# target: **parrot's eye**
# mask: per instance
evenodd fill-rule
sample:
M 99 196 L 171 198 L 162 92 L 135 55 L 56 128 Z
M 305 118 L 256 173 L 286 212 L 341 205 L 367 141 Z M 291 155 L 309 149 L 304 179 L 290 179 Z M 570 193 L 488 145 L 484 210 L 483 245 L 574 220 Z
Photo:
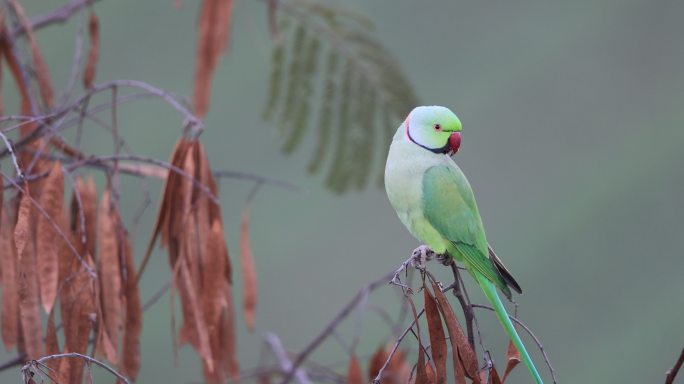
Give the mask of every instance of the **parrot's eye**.
M 433 126 L 435 131 L 441 131 L 441 129 L 442 129 L 440 124 L 436 124 Z

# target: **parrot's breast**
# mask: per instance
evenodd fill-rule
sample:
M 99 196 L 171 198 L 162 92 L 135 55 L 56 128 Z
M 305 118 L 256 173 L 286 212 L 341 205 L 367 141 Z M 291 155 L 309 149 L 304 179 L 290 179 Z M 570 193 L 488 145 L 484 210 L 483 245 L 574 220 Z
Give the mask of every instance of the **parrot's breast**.
M 447 248 L 447 242 L 429 222 L 425 217 L 423 207 L 423 177 L 428 168 L 443 163 L 442 155 L 433 154 L 416 145 L 398 138 L 393 141 L 388 156 L 385 171 L 385 188 L 389 199 L 399 218 L 414 237 L 437 253 L 444 253 Z

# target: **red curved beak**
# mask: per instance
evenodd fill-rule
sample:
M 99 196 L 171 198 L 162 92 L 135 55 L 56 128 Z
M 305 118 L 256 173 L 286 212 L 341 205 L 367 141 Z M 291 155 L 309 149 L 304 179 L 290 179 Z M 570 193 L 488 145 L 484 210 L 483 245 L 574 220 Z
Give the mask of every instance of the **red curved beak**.
M 461 136 L 460 132 L 454 132 L 450 135 L 449 140 L 449 146 L 450 150 L 452 153 L 456 153 L 459 149 L 461 144 Z

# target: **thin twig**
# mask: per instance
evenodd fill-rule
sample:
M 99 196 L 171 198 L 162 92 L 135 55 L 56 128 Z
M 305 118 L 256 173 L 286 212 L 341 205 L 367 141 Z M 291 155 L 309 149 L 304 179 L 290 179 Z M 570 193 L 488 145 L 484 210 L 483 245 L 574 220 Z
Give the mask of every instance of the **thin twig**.
M 35 31 L 44 27 L 57 23 L 63 23 L 69 20 L 70 17 L 77 12 L 87 6 L 92 4 L 97 0 L 72 0 L 72 1 L 59 8 L 53 10 L 37 16 L 30 19 L 31 28 Z M 10 32 L 10 38 L 14 39 L 26 33 L 26 31 L 23 25 L 18 25 Z
M 32 368 L 35 368 L 39 365 L 43 365 L 47 360 L 66 358 L 79 358 L 91 364 L 97 365 L 108 371 L 126 384 L 130 384 L 130 381 L 124 376 L 106 364 L 89 356 L 78 353 L 64 353 L 45 356 L 36 360 L 30 360 L 21 369 L 24 378 L 27 378 L 30 373 Z M 26 379 L 25 382 L 29 382 Z
M 532 331 L 524 323 L 514 316 L 508 314 L 508 317 L 514 322 L 523 328 L 532 338 L 542 354 L 546 364 L 549 369 L 552 376 L 553 384 L 558 383 L 555 375 L 555 371 L 551 364 L 549 359 L 543 346 L 540 341 Z M 480 308 L 488 310 L 494 312 L 494 310 L 491 306 L 479 304 L 470 304 L 474 308 Z
M 475 350 L 473 327 L 474 316 L 471 304 L 466 298 L 461 287 L 461 280 L 458 268 L 455 262 L 451 262 L 451 267 L 454 278 L 454 282 L 452 285 L 453 293 L 457 298 L 462 308 L 465 318 L 468 341 L 474 352 Z
M 285 351 L 279 338 L 274 333 L 267 333 L 265 337 L 267 342 L 277 359 L 282 370 L 288 373 L 285 379 L 287 383 L 289 376 L 296 377 L 300 384 L 312 384 L 307 374 L 304 370 L 299 368 L 296 362 L 293 364 L 290 360 Z
M 290 382 L 294 376 L 297 369 L 322 342 L 328 337 L 341 321 L 345 319 L 357 306 L 362 299 L 371 292 L 384 285 L 394 276 L 396 271 L 392 271 L 379 279 L 364 286 L 358 292 L 352 299 L 333 319 L 307 346 L 297 357 L 293 364 L 291 369 L 287 373 L 281 384 L 286 384 Z
M 11 142 L 2 132 L 0 132 L 0 136 L 4 142 L 7 149 L 7 150 L 11 156 L 17 175 L 20 180 L 24 177 L 20 167 L 19 166 L 18 161 Z
M 240 179 L 249 180 L 265 184 L 276 186 L 289 190 L 300 193 L 307 193 L 307 191 L 301 188 L 296 185 L 286 181 L 253 174 L 245 172 L 236 171 L 228 170 L 218 170 L 213 173 L 215 177 L 220 178 L 225 178 Z
M 684 364 L 684 348 L 683 348 L 678 359 L 672 369 L 668 370 L 666 373 L 666 377 L 665 384 L 673 384 L 674 380 L 683 364 Z
M 379 384 L 383 374 L 389 363 L 397 351 L 399 346 L 407 334 L 412 330 L 416 323 L 424 313 L 425 309 L 423 308 L 418 312 L 416 317 L 409 325 L 406 329 L 397 339 L 393 347 L 383 365 L 378 372 L 376 376 L 373 380 L 373 384 Z

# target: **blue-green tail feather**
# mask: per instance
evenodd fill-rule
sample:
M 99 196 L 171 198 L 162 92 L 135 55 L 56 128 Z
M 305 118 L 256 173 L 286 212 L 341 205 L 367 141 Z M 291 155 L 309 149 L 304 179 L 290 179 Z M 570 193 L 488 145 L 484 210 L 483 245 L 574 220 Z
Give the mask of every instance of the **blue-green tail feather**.
M 484 292 L 488 300 L 493 307 L 497 316 L 513 343 L 521 354 L 522 361 L 526 366 L 535 380 L 536 384 L 544 384 L 529 354 L 524 346 L 507 313 L 506 310 L 497 293 L 497 289 L 495 285 L 485 277 L 475 271 L 473 274 Z

